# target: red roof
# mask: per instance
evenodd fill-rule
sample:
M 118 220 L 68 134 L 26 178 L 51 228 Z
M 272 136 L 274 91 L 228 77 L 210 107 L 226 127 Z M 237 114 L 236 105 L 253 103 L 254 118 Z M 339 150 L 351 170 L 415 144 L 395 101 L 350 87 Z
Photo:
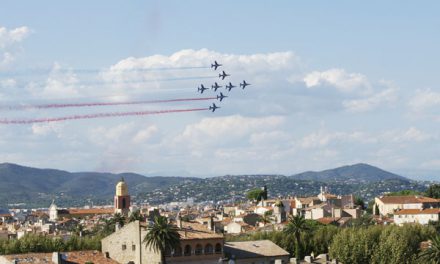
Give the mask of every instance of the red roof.
M 422 209 L 424 210 L 418 209 L 405 209 L 395 212 L 395 215 L 409 215 L 426 214 L 440 214 L 440 208 L 431 208 L 429 209 Z
M 385 204 L 400 204 L 419 203 L 440 203 L 440 200 L 428 197 L 419 196 L 415 195 L 416 196 L 385 196 L 378 198 Z

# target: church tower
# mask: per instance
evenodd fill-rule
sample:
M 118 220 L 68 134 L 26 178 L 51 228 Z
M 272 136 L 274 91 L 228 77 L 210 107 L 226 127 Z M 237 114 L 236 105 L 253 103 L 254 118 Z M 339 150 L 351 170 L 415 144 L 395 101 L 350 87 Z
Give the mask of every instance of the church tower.
M 130 206 L 130 196 L 128 192 L 128 188 L 123 178 L 121 178 L 121 180 L 117 183 L 116 188 L 116 193 L 114 199 L 115 213 L 120 213 L 124 215 L 128 215 Z

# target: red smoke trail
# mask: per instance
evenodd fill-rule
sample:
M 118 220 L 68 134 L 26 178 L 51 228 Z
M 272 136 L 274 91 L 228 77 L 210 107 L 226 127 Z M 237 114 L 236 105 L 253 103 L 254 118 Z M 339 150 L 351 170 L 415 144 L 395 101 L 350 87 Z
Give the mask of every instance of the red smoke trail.
M 72 120 L 89 119 L 102 118 L 115 117 L 134 116 L 155 115 L 159 114 L 176 113 L 203 111 L 209 110 L 209 108 L 194 108 L 192 109 L 174 109 L 170 110 L 148 111 L 122 112 L 101 113 L 93 114 L 79 115 L 60 117 L 48 118 L 34 119 L 12 120 L 4 119 L 0 119 L 0 124 L 10 125 L 13 124 L 26 124 L 41 123 L 58 122 Z
M 63 108 L 71 108 L 86 107 L 109 106 L 129 105 L 148 104 L 163 103 L 180 102 L 199 101 L 214 100 L 218 97 L 202 97 L 200 98 L 183 98 L 177 99 L 155 100 L 129 101 L 121 102 L 94 102 L 78 103 L 74 103 L 56 104 L 58 103 L 50 104 L 33 105 L 11 106 L 1 106 L 0 109 L 16 110 L 31 109 L 40 109 Z

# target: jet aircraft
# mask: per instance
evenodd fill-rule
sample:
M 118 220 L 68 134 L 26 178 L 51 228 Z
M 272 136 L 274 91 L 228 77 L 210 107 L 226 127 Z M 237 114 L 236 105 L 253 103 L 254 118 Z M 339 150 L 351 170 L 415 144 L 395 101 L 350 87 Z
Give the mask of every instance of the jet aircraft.
M 230 84 L 225 86 L 226 90 L 231 91 L 232 88 L 237 87 L 231 84 L 233 83 L 229 82 L 229 83 Z
M 246 86 L 251 85 L 250 83 L 246 83 L 245 79 L 244 81 L 243 79 L 243 83 L 240 83 L 240 87 L 244 87 L 241 89 L 245 89 Z
M 211 68 L 214 68 L 214 70 L 217 70 L 218 67 L 222 66 L 222 64 L 218 64 L 217 60 L 216 62 L 215 60 L 214 64 L 211 64 Z
M 220 103 L 224 98 L 229 97 L 224 95 L 223 95 L 220 91 L 220 95 L 217 95 L 217 100 L 220 100 Z
M 221 107 L 216 106 L 214 102 L 212 106 L 209 106 L 209 110 L 212 110 L 212 112 L 215 112 L 216 109 Z
M 225 71 L 222 71 L 222 74 L 219 74 L 219 79 L 220 77 L 223 81 L 225 78 L 226 77 L 231 75 L 225 73 Z
M 201 87 L 198 87 L 198 92 L 199 90 L 202 95 L 204 91 L 208 89 L 209 88 L 204 87 L 203 83 L 202 85 L 201 83 Z
M 220 87 L 216 81 L 215 84 L 211 86 L 212 88 L 212 90 L 213 88 L 216 93 L 217 89 L 222 87 L 221 85 Z

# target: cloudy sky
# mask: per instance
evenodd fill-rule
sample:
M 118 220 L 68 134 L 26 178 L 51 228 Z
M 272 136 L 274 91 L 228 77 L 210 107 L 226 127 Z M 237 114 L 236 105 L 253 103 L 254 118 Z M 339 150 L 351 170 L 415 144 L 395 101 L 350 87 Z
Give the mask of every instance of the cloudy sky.
M 0 161 L 75 171 L 130 171 L 154 175 L 181 175 L 208 176 L 230 174 L 278 173 L 291 174 L 308 170 L 320 170 L 353 163 L 364 162 L 411 177 L 425 178 L 440 175 L 440 75 L 438 71 L 440 58 L 440 19 L 438 2 L 369 1 L 364 3 L 349 1 L 278 1 L 269 5 L 267 1 L 230 1 L 211 3 L 204 1 L 131 1 L 129 5 L 120 1 L 79 1 L 64 4 L 57 1 L 3 2 L 0 11 L 0 120 L 27 120 L 102 113 L 199 108 L 207 108 L 213 101 L 208 101 L 54 109 L 34 109 L 28 106 L 39 104 L 117 102 L 205 97 L 197 93 L 197 85 L 211 86 L 214 81 L 224 84 L 208 66 L 214 60 L 219 61 L 235 86 L 244 79 L 253 84 L 245 89 L 221 90 L 229 97 L 219 104 L 222 108 L 213 113 L 208 111 L 80 120 L 20 125 L 0 124 Z M 206 96 L 215 96 L 214 91 L 208 90 Z

